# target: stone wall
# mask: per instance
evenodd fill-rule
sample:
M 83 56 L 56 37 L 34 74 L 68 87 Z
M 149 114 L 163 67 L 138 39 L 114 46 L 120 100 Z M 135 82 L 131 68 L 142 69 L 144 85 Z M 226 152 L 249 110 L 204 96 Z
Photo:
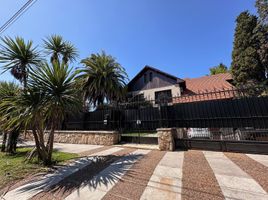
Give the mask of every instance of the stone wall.
M 157 128 L 158 140 L 159 150 L 164 151 L 174 151 L 175 149 L 175 142 L 174 138 L 175 138 L 177 133 L 176 128 L 159 128 L 158 130 Z
M 116 131 L 55 131 L 54 140 L 54 142 L 60 143 L 81 144 L 103 145 L 108 145 L 106 146 L 113 145 L 119 143 L 119 133 Z M 26 139 L 31 140 L 33 140 L 33 136 L 31 132 L 29 131 L 26 135 Z M 48 136 L 48 132 L 45 132 L 45 140 L 47 140 Z

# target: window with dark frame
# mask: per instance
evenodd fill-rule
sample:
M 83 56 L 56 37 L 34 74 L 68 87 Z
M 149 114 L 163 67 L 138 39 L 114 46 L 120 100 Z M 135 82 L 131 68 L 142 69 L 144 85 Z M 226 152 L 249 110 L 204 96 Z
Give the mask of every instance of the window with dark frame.
M 172 94 L 171 90 L 165 90 L 161 91 L 155 92 L 155 100 L 156 104 L 164 104 L 172 102 Z
M 144 83 L 147 83 L 147 74 L 144 74 Z
M 149 81 L 151 82 L 153 78 L 153 73 L 151 71 L 149 74 Z

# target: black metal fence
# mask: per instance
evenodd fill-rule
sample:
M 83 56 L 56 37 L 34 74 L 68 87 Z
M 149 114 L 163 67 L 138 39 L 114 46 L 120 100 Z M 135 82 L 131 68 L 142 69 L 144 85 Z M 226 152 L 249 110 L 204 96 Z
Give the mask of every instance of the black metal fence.
M 184 96 L 147 101 L 127 102 L 119 104 L 116 106 L 108 106 L 104 109 L 98 109 L 93 112 L 83 113 L 67 120 L 65 129 L 101 130 L 118 130 L 127 135 L 133 132 L 133 137 L 150 136 L 157 128 L 164 127 L 171 127 L 186 128 L 186 133 L 185 138 L 189 138 L 216 140 L 245 140 L 268 141 L 268 96 L 263 88 L 245 88 L 241 89 L 237 89 L 216 91 Z

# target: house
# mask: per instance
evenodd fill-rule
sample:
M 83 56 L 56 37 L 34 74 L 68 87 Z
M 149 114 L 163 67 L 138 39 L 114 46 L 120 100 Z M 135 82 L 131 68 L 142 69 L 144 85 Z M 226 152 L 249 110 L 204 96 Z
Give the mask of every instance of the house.
M 183 92 L 186 88 L 185 84 L 185 80 L 179 78 L 159 70 L 155 68 L 149 66 L 145 66 L 128 84 L 128 98 L 134 100 L 132 99 L 138 100 L 143 99 L 155 101 L 155 100 L 159 100 L 161 98 L 166 98 L 164 99 L 170 98 L 170 101 L 172 97 L 181 96 Z
M 234 95 L 231 92 L 225 92 L 231 90 L 234 88 L 232 84 L 232 77 L 230 73 L 219 74 L 215 75 L 207 76 L 196 78 L 191 78 L 182 79 L 175 76 L 159 70 L 155 68 L 149 66 L 145 66 L 128 84 L 128 98 L 133 101 L 138 100 L 146 99 L 147 100 L 158 101 L 162 99 L 167 99 L 171 102 L 176 103 L 181 103 L 217 99 L 230 98 Z

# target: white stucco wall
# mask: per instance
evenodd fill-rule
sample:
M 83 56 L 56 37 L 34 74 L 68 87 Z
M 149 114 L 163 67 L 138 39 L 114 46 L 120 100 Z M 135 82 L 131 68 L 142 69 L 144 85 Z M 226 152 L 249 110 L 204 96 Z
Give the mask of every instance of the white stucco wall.
M 172 97 L 176 97 L 181 96 L 181 89 L 179 85 L 172 85 L 170 86 L 169 86 L 157 88 L 150 89 L 137 91 L 131 92 L 131 93 L 133 96 L 141 94 L 143 94 L 145 99 L 150 100 L 155 100 L 155 92 L 163 91 L 167 90 L 171 90 L 172 96 Z

